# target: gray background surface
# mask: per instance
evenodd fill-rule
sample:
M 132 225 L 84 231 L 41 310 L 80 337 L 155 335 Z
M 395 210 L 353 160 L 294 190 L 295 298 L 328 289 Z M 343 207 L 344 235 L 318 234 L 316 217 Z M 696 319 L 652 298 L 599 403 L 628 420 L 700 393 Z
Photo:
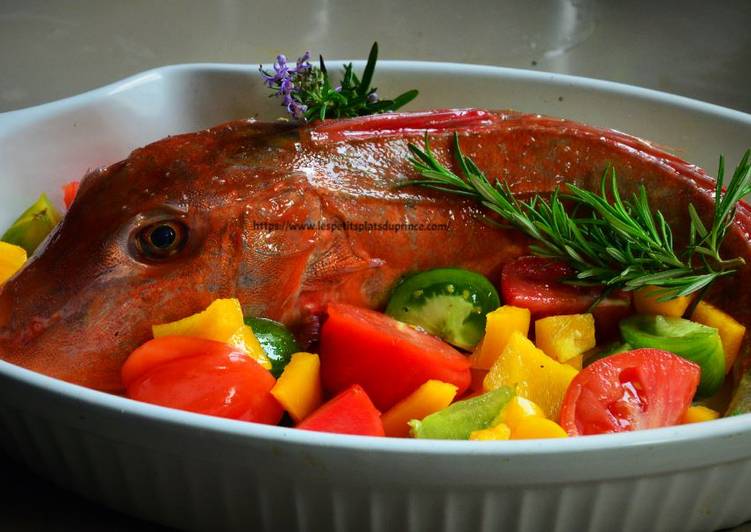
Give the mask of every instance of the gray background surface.
M 73 95 L 155 66 L 189 62 L 268 63 L 279 51 L 295 57 L 308 48 L 332 58 L 364 58 L 373 40 L 380 41 L 382 59 L 415 59 L 478 63 L 566 73 L 633 84 L 696 98 L 751 113 L 751 0 L 687 1 L 583 0 L 515 1 L 319 0 L 238 1 L 160 0 L 107 1 L 85 0 L 50 1 L 0 0 L 0 113 Z M 0 456 L 0 530 L 159 530 L 163 528 L 119 515 L 54 487 Z

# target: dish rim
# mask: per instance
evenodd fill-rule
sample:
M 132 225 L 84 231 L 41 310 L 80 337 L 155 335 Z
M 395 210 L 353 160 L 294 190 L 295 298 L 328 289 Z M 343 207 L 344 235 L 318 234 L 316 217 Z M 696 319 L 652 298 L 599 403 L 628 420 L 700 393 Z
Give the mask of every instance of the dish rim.
M 422 440 L 407 438 L 381 438 L 313 432 L 284 427 L 264 425 L 210 416 L 148 404 L 66 382 L 0 360 L 0 375 L 26 385 L 118 415 L 128 415 L 177 427 L 205 430 L 222 435 L 295 444 L 316 448 L 392 453 L 414 453 L 438 455 L 454 454 L 492 456 L 519 456 L 566 455 L 649 446 L 695 442 L 706 439 L 731 437 L 738 434 L 751 432 L 751 415 L 746 414 L 700 423 L 622 433 L 562 439 L 475 442 L 446 440 Z M 495 66 L 447 62 L 379 60 L 381 70 L 488 76 L 580 88 L 609 93 L 625 94 L 658 103 L 683 107 L 751 125 L 751 114 L 687 97 L 623 83 L 571 75 Z M 184 63 L 153 68 L 79 94 L 25 108 L 0 113 L 0 131 L 58 111 L 110 97 L 156 79 L 189 72 L 229 72 L 250 71 L 257 67 L 252 64 L 220 63 Z M 362 67 L 365 61 L 354 60 L 354 67 Z M 350 61 L 332 60 L 337 63 Z

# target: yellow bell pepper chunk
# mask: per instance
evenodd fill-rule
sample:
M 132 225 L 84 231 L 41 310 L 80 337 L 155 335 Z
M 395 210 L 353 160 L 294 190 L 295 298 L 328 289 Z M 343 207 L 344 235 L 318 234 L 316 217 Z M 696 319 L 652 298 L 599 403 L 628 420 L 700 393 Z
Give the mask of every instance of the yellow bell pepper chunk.
M 661 297 L 659 294 L 660 288 L 651 286 L 647 286 L 634 291 L 633 298 L 633 302 L 636 312 L 640 314 L 648 314 L 669 316 L 676 317 L 682 317 L 692 300 L 694 296 L 682 296 L 668 301 L 662 302 L 658 301 Z
M 270 360 L 253 331 L 251 326 L 244 325 L 234 333 L 227 342 L 228 343 L 245 351 L 246 353 L 263 367 L 270 370 L 272 366 Z
M 505 348 L 512 333 L 516 330 L 525 336 L 528 335 L 531 317 L 530 310 L 509 305 L 505 305 L 487 314 L 485 335 L 470 359 L 472 367 L 479 369 L 489 369 Z
M 571 381 L 579 371 L 569 366 L 561 363 L 548 356 L 534 345 L 527 337 L 517 331 L 512 334 L 505 349 L 488 373 L 483 384 L 486 391 L 505 386 L 515 387 L 517 394 L 536 403 L 549 419 L 558 419 L 562 400 Z
M 4 284 L 10 278 L 23 266 L 27 259 L 27 253 L 25 249 L 19 246 L 5 242 L 0 241 L 0 285 Z
M 469 440 L 482 441 L 505 440 L 510 439 L 511 429 L 505 424 L 501 423 L 492 427 L 480 430 L 474 431 L 470 433 Z
M 315 354 L 301 352 L 293 354 L 288 364 L 270 392 L 290 415 L 295 423 L 299 423 L 322 404 L 322 390 L 320 380 L 320 358 Z
M 692 315 L 690 320 L 718 329 L 725 355 L 725 362 L 726 374 L 730 371 L 740 350 L 743 339 L 747 328 L 741 324 L 725 312 L 704 301 L 700 301 Z
M 684 414 L 682 421 L 683 424 L 702 422 L 717 419 L 720 417 L 720 413 L 714 410 L 704 406 L 690 406 Z
M 567 433 L 558 423 L 546 418 L 532 416 L 524 419 L 514 428 L 511 431 L 510 439 L 514 440 L 531 439 L 564 438 L 568 437 Z
M 410 429 L 408 422 L 413 419 L 422 419 L 431 414 L 448 407 L 456 396 L 457 387 L 451 384 L 436 380 L 428 380 L 407 397 L 399 402 L 381 416 L 385 435 L 391 437 L 408 437 Z
M 529 417 L 546 417 L 543 411 L 536 403 L 518 395 L 513 397 L 501 411 L 493 424 L 502 423 L 506 425 L 512 430 L 523 420 Z
M 537 346 L 549 356 L 561 362 L 566 362 L 579 356 L 596 345 L 595 336 L 595 323 L 592 314 L 578 314 L 553 316 L 540 319 L 535 321 L 535 337 Z
M 155 338 L 165 336 L 182 336 L 195 337 L 228 343 L 243 350 L 265 368 L 270 370 L 271 364 L 265 352 L 250 327 L 244 324 L 242 309 L 238 299 L 218 299 L 213 302 L 203 311 L 174 322 L 163 324 L 153 325 L 152 331 Z

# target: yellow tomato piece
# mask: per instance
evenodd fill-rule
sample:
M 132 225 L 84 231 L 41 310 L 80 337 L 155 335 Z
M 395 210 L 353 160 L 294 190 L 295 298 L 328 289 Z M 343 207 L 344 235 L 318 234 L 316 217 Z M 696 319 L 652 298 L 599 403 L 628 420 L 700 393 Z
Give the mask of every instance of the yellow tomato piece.
M 717 419 L 720 417 L 720 413 L 714 410 L 704 406 L 691 406 L 686 411 L 682 420 L 683 424 L 702 422 Z
M 523 420 L 529 417 L 546 417 L 543 411 L 536 403 L 518 395 L 513 397 L 501 411 L 493 424 L 502 423 L 506 425 L 512 430 Z
M 180 320 L 164 324 L 156 325 L 152 327 L 154 337 L 169 336 L 183 336 L 198 337 L 217 341 L 226 342 L 244 325 L 242 309 L 238 299 L 218 299 L 213 302 L 203 311 Z
M 488 370 L 505 348 L 511 335 L 515 331 L 527 336 L 529 330 L 531 315 L 529 310 L 508 305 L 504 305 L 494 311 L 487 314 L 486 328 L 484 337 L 471 356 L 470 360 L 473 368 Z
M 583 363 L 584 355 L 582 354 L 570 359 L 565 362 L 565 364 L 570 366 L 579 371 L 583 368 Z
M 10 278 L 23 266 L 27 259 L 27 253 L 25 249 L 19 246 L 5 242 L 0 241 L 0 285 L 4 284 Z
M 692 300 L 694 296 L 682 296 L 668 301 L 662 302 L 658 301 L 660 298 L 659 292 L 661 288 L 648 286 L 634 291 L 633 297 L 633 301 L 636 312 L 640 314 L 650 314 L 677 317 L 682 317 Z
M 529 439 L 565 438 L 569 436 L 564 429 L 557 423 L 549 419 L 538 417 L 527 417 L 519 422 L 511 431 L 510 439 L 516 440 Z
M 700 301 L 692 315 L 690 320 L 718 329 L 725 355 L 725 362 L 726 374 L 731 370 L 738 354 L 747 328 L 741 324 L 725 312 L 704 301 Z
M 511 433 L 511 429 L 505 424 L 501 423 L 492 427 L 480 430 L 474 431 L 470 433 L 469 440 L 481 441 L 502 440 L 509 440 Z
M 535 320 L 535 337 L 537 346 L 549 356 L 561 362 L 567 362 L 595 346 L 595 323 L 591 313 L 553 316 Z
M 386 437 L 408 437 L 410 428 L 408 422 L 413 419 L 422 419 L 431 414 L 449 406 L 455 397 L 458 388 L 451 384 L 436 380 L 428 380 L 407 397 L 395 405 L 381 416 Z
M 322 390 L 320 380 L 320 360 L 318 355 L 304 352 L 293 354 L 289 362 L 285 367 L 282 374 L 270 392 L 290 415 L 295 423 L 298 423 L 319 407 L 322 402 Z
M 516 394 L 535 402 L 549 419 L 558 419 L 561 404 L 566 391 L 571 381 L 578 373 L 576 369 L 555 360 L 536 347 L 527 337 L 518 332 L 514 332 L 509 339 L 508 345 L 488 373 L 483 383 L 486 390 L 490 390 L 505 386 L 515 387 Z
M 252 329 L 249 325 L 243 325 L 226 341 L 228 343 L 245 351 L 248 355 L 259 363 L 263 368 L 270 370 L 272 366 L 271 362 Z

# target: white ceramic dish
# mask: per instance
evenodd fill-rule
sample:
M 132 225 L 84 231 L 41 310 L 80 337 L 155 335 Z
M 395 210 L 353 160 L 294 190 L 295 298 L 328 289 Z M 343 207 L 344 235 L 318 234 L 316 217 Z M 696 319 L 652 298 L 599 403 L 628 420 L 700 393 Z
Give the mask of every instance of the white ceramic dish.
M 218 419 L 142 404 L 61 382 L 0 362 L 0 447 L 41 474 L 64 486 L 119 510 L 180 528 L 200 530 L 243 529 L 274 530 L 592 530 L 711 530 L 751 520 L 747 496 L 751 489 L 751 416 L 741 416 L 698 425 L 567 440 L 495 442 L 447 442 L 379 439 L 312 433 Z M 74 98 L 0 115 L 0 227 L 7 225 L 40 191 L 56 193 L 62 183 L 80 176 L 89 168 L 116 161 L 136 147 L 169 134 L 202 128 L 230 119 L 258 114 L 269 119 L 280 111 L 266 95 L 253 66 L 215 65 L 183 65 L 156 69 Z M 487 67 L 433 63 L 382 62 L 376 80 L 384 95 L 415 87 L 422 91 L 418 107 L 473 106 L 514 109 L 564 116 L 633 133 L 676 148 L 683 157 L 712 170 L 721 152 L 733 163 L 751 142 L 751 116 L 708 104 L 632 87 L 565 76 Z

